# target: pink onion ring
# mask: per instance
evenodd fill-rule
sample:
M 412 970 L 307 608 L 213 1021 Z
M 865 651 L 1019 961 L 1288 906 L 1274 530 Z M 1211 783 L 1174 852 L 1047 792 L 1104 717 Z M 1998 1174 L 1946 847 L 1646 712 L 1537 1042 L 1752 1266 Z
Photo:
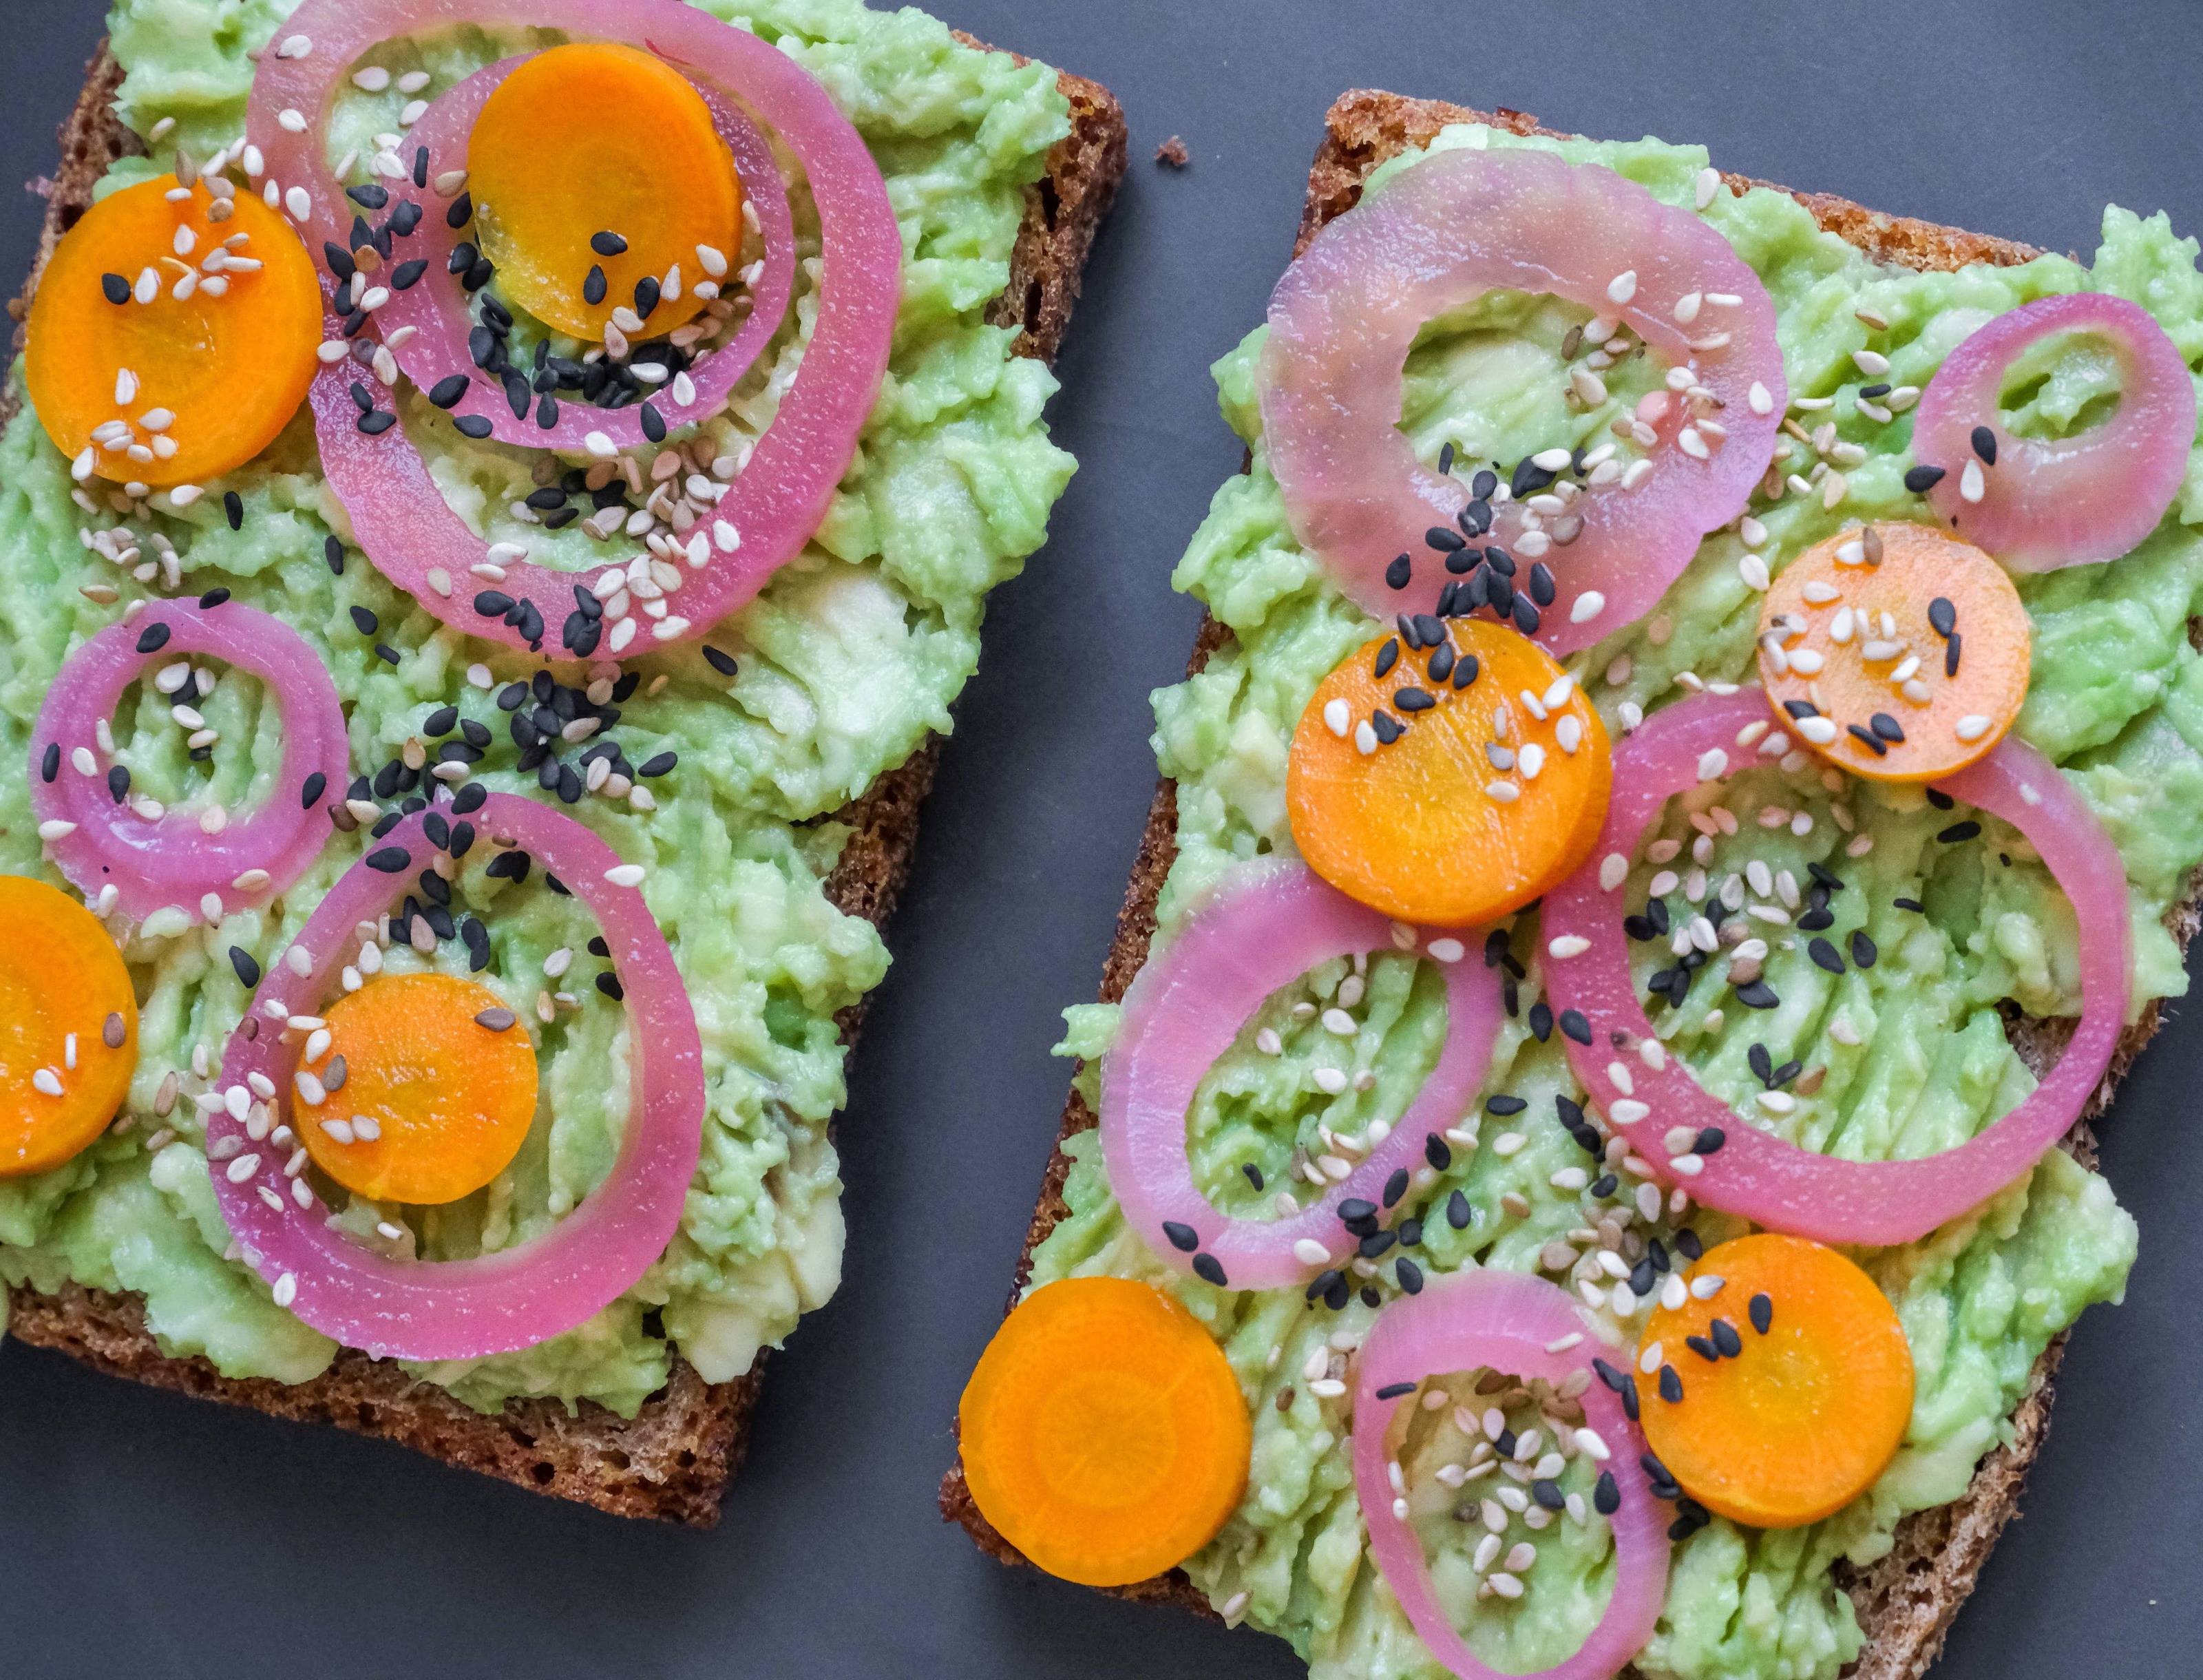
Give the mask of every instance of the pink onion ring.
M 273 1117 L 250 1089 L 256 1075 L 284 1096 L 296 1127 L 311 1111 L 290 1099 L 300 1046 L 272 1020 L 273 1006 L 292 1015 L 316 1013 L 357 944 L 357 925 L 384 917 L 434 851 L 422 831 L 428 812 L 408 817 L 377 843 L 370 858 L 341 878 L 314 912 L 292 948 L 307 954 L 308 973 L 298 974 L 287 956 L 268 966 L 252 1014 L 227 1044 L 220 1078 L 231 1105 L 207 1117 L 209 1156 L 233 1139 L 239 1151 L 212 1174 L 218 1204 L 247 1261 L 303 1322 L 374 1357 L 428 1361 L 477 1358 L 537 1345 L 581 1324 L 629 1289 L 672 1241 L 699 1158 L 705 1096 L 700 1036 L 688 995 L 669 948 L 639 889 L 611 883 L 619 856 L 576 819 L 518 795 L 491 793 L 473 820 L 482 834 L 523 848 L 594 912 L 625 995 L 632 1047 L 633 1098 L 617 1159 L 605 1180 L 551 1230 L 508 1251 L 454 1262 L 405 1261 L 376 1253 L 328 1227 L 328 1208 L 282 1174 L 284 1151 L 266 1140 Z M 239 1162 L 263 1162 L 239 1180 Z
M 1615 1127 L 1646 1161 L 1706 1206 L 1743 1216 L 1766 1228 L 1833 1243 L 1881 1246 L 1912 1241 L 1972 1209 L 2028 1171 L 2072 1124 L 2095 1091 L 2123 1032 L 2133 961 L 2126 878 L 2118 852 L 2076 790 L 2046 759 L 2012 736 L 1965 770 L 1935 784 L 1944 793 L 2010 822 L 2034 845 L 2070 900 L 2079 926 L 2083 1013 L 2057 1065 L 2022 1103 L 1963 1145 L 1923 1158 L 1856 1162 L 1814 1153 L 1758 1128 L 1704 1089 L 1677 1056 L 1628 1069 L 1633 1090 L 1626 1094 L 1609 1074 L 1611 1035 L 1654 1036 L 1633 986 L 1619 902 L 1599 884 L 1600 861 L 1615 853 L 1628 858 L 1670 796 L 1696 785 L 1703 754 L 1739 752 L 1739 734 L 1766 724 L 1766 696 L 1757 686 L 1680 701 L 1656 713 L 1616 748 L 1614 800 L 1592 861 L 1547 898 L 1542 914 L 1549 939 L 1580 936 L 1589 948 L 1546 962 L 1546 991 L 1554 1007 L 1578 1009 L 1592 1025 L 1592 1044 L 1567 1044 L 1575 1075 Z M 1678 1126 L 1696 1133 L 1710 1125 L 1724 1133 L 1717 1152 L 1670 1156 L 1664 1138 Z
M 2130 551 L 2153 530 L 2180 490 L 2196 437 L 2197 399 L 2190 372 L 2179 350 L 2148 312 L 2126 299 L 2094 292 L 2037 299 L 1994 318 L 1964 340 L 1935 372 L 1920 401 L 1911 445 L 1916 461 L 1946 470 L 1926 494 L 1931 506 L 1953 529 L 2015 571 L 2035 572 L 2115 559 Z M 2117 411 L 2107 422 L 2073 438 L 2047 441 L 2012 435 L 1999 417 L 2005 371 L 2017 357 L 2046 336 L 2063 332 L 2082 332 L 2107 342 L 2120 365 L 2123 384 Z M 1994 464 L 1982 463 L 1972 442 L 1977 427 L 1993 435 Z M 1976 504 L 1962 493 L 1970 464 L 1982 475 L 1983 494 Z
M 1270 1221 L 1228 1218 L 1194 1184 L 1186 1152 L 1186 1117 L 1199 1082 L 1270 993 L 1330 958 L 1393 947 L 1391 920 L 1353 901 L 1296 862 L 1249 867 L 1223 883 L 1160 954 L 1150 957 L 1125 993 L 1117 1041 L 1102 1060 L 1100 1126 L 1106 1172 L 1127 1221 L 1157 1254 L 1193 1271 L 1199 1258 L 1211 1256 L 1231 1287 L 1262 1288 L 1293 1286 L 1320 1269 L 1295 1255 L 1296 1242 L 1314 1240 L 1335 1264 L 1356 1240 L 1339 1222 L 1339 1204 L 1350 1198 L 1378 1202 L 1389 1176 L 1423 1162 L 1426 1139 L 1459 1121 L 1468 1109 L 1487 1067 L 1499 1017 L 1496 977 L 1478 962 L 1444 962 L 1449 1017 L 1446 1045 L 1412 1106 L 1352 1174 L 1294 1216 Z
M 349 760 L 346 722 L 337 692 L 318 654 L 291 628 L 264 612 L 231 600 L 207 607 L 188 600 L 159 600 L 95 636 L 66 660 L 43 701 L 32 738 L 31 800 L 40 825 L 74 825 L 45 841 L 56 865 L 89 900 L 112 884 L 120 912 L 139 921 L 162 908 L 178 907 L 197 917 L 209 896 L 220 899 L 225 914 L 265 904 L 298 880 L 319 856 L 333 830 L 320 807 L 325 793 L 341 797 Z M 210 834 L 189 811 L 170 810 L 156 821 L 140 817 L 110 789 L 97 731 L 147 665 L 193 656 L 221 660 L 262 681 L 281 707 L 283 742 L 272 790 L 262 806 Z M 89 754 L 96 769 L 89 776 L 76 767 L 77 754 Z
M 357 373 L 345 363 L 322 368 L 310 392 L 324 470 L 370 560 L 435 616 L 464 632 L 540 652 L 548 627 L 564 624 L 564 653 L 624 657 L 700 636 L 749 600 L 813 535 L 850 460 L 885 373 L 901 294 L 901 237 L 875 160 L 820 84 L 775 45 L 675 0 L 305 0 L 284 27 L 314 43 L 304 57 L 263 56 L 256 76 L 247 127 L 279 201 L 306 213 L 292 216 L 311 246 L 346 235 L 346 202 L 320 155 L 328 104 L 347 71 L 363 53 L 383 40 L 457 25 L 556 29 L 586 38 L 630 40 L 744 102 L 794 154 L 807 177 L 818 216 L 822 270 L 817 318 L 797 375 L 744 470 L 717 509 L 712 541 L 690 548 L 691 575 L 649 632 L 601 631 L 574 621 L 582 576 L 525 561 L 502 562 L 506 576 L 492 589 L 477 588 L 470 569 L 486 560 L 487 547 L 446 503 L 401 424 L 363 434 L 349 392 Z M 304 117 L 304 133 L 283 126 L 285 111 Z
M 1569 506 L 1582 528 L 1574 541 L 1536 553 L 1555 575 L 1556 595 L 1539 618 L 1534 638 L 1558 656 L 1591 644 L 1650 610 L 1692 557 L 1700 537 L 1738 516 L 1769 460 L 1788 397 L 1773 305 L 1756 274 L 1710 225 L 1605 168 L 1570 164 L 1543 150 L 1438 151 L 1412 165 L 1320 232 L 1273 292 L 1258 377 L 1263 446 L 1298 540 L 1324 560 L 1338 588 L 1379 619 L 1428 606 L 1447 575 L 1425 542 L 1433 527 L 1454 530 L 1471 496 L 1461 479 L 1423 468 L 1400 429 L 1405 358 L 1420 327 L 1497 287 L 1556 295 L 1626 324 L 1672 364 L 1689 364 L 1710 401 L 1657 391 L 1637 411 L 1657 434 L 1649 474 L 1592 489 Z M 1521 550 L 1525 509 L 1507 503 L 1483 540 Z M 1384 574 L 1403 550 L 1420 561 L 1409 589 L 1390 589 Z
M 491 422 L 493 438 L 504 444 L 581 453 L 591 432 L 602 433 L 617 450 L 646 446 L 640 403 L 612 410 L 561 399 L 558 419 L 551 429 L 513 415 L 500 383 L 475 367 L 467 345 L 471 322 L 467 297 L 449 271 L 449 255 L 461 237 L 434 200 L 406 248 L 409 256 L 428 264 L 419 283 L 393 294 L 376 316 L 385 339 L 398 337 L 407 325 L 418 329 L 393 347 L 400 369 L 424 392 L 455 374 L 469 380 L 468 393 L 448 411 L 456 415 L 477 415 Z M 717 414 L 780 324 L 792 292 L 795 237 L 786 192 L 771 145 L 735 104 L 714 87 L 697 89 L 712 114 L 715 128 L 730 151 L 747 201 L 756 207 L 765 245 L 764 264 L 746 321 L 727 344 L 700 353 L 688 370 L 696 393 L 685 405 L 663 387 L 649 400 L 669 429 L 692 425 Z M 525 57 L 517 56 L 483 69 L 438 98 L 408 133 L 408 144 L 428 148 L 430 176 L 467 167 L 469 138 L 485 101 Z
M 1437 1600 L 1419 1538 L 1395 1507 L 1388 1433 L 1394 1413 L 1423 1378 L 1491 1368 L 1523 1380 L 1542 1378 L 1556 1385 L 1592 1368 L 1592 1358 L 1604 1346 L 1562 1290 L 1543 1279 L 1502 1269 L 1470 1269 L 1437 1279 L 1419 1295 L 1396 1299 L 1379 1316 L 1359 1353 L 1354 1435 L 1355 1478 L 1373 1556 L 1415 1631 L 1433 1657 L 1463 1680 L 1611 1680 L 1652 1636 L 1664 1601 L 1671 1549 L 1665 1521 L 1641 1461 L 1645 1442 L 1615 1394 L 1596 1381 L 1580 1396 L 1588 1422 L 1606 1444 L 1621 1503 L 1608 1521 L 1614 1539 L 1615 1579 L 1601 1620 L 1573 1655 L 1531 1676 L 1503 1675 L 1477 1659 Z

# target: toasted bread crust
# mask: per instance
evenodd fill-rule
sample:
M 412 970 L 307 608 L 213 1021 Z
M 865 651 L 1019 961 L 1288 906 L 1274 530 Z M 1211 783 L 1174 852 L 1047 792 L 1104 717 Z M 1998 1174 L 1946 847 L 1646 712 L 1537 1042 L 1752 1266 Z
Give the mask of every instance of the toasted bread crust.
M 2003 1527 L 2015 1517 L 2028 1470 L 2046 1433 L 2055 1375 L 2065 1340 L 2061 1334 L 2041 1355 L 2011 1421 L 2011 1439 L 1984 1457 L 1962 1498 L 1948 1505 L 1914 1513 L 1899 1523 L 1891 1553 L 1869 1568 L 1844 1572 L 1866 1639 L 1852 1680 L 1915 1680 L 1931 1663 Z M 1426 145 L 1445 125 L 1479 121 L 1521 134 L 1551 133 L 1520 111 L 1480 112 L 1449 103 L 1356 89 L 1334 102 L 1313 165 L 1295 250 L 1296 256 L 1325 224 L 1356 203 L 1369 172 L 1402 151 Z M 1849 201 L 1727 175 L 1732 192 L 1761 186 L 1791 193 L 1821 224 L 1875 260 L 1922 270 L 2024 262 L 2041 253 L 2023 244 L 1870 210 Z M 1158 783 L 1098 994 L 1104 1002 L 1118 1002 L 1144 961 L 1155 927 L 1156 900 L 1175 856 L 1175 784 L 1166 778 Z M 1075 1088 L 1071 1093 L 1009 1299 L 1013 1305 L 1029 1280 L 1034 1251 L 1067 1211 L 1062 1192 L 1070 1162 L 1060 1144 L 1097 1121 Z M 2092 1122 L 2159 1022 L 2154 1003 L 2125 1036 L 2111 1068 L 2064 1145 L 2086 1164 L 2094 1164 Z M 1025 1561 L 972 1503 L 960 1459 L 943 1479 L 938 1500 L 945 1519 L 962 1524 L 982 1549 L 1009 1564 Z M 2039 1076 L 2055 1062 L 2072 1023 L 2014 1017 L 2008 1028 L 2017 1050 Z M 1126 1599 L 1167 1602 L 1213 1617 L 1208 1600 L 1179 1570 L 1114 1591 Z M 2193 883 L 2188 896 L 2169 914 L 2168 924 L 2184 949 L 2201 915 Z M 1205 618 L 1189 666 L 1190 676 L 1229 640 L 1229 631 Z
M 748 1419 L 761 1386 L 765 1354 L 742 1378 L 714 1386 L 677 1360 L 668 1384 L 629 1421 L 587 1400 L 571 1415 L 556 1400 L 513 1401 L 495 1417 L 480 1413 L 390 1365 L 347 1349 L 324 1375 L 304 1384 L 223 1378 L 205 1358 L 166 1357 L 145 1328 L 139 1299 L 71 1286 L 54 1295 L 15 1292 L 8 1332 L 119 1376 L 295 1419 L 322 1423 L 399 1443 L 446 1462 L 616 1514 L 707 1527 L 718 1522 L 722 1494 L 747 1447 Z M 1120 107 L 1104 86 L 1062 73 L 1057 85 L 1071 104 L 1071 132 L 1050 151 L 1043 179 L 1030 187 L 1007 287 L 988 311 L 992 323 L 1019 328 L 1014 352 L 1052 363 L 1068 324 L 1088 252 L 1125 169 L 1126 127 Z M 908 873 L 920 807 L 931 782 L 938 748 L 931 740 L 832 818 L 853 831 L 824 890 L 839 909 L 883 926 L 893 910 Z M 12 313 L 20 322 L 54 245 L 90 205 L 93 186 L 114 159 L 144 150 L 111 111 L 122 69 L 103 44 L 61 134 L 62 148 L 38 259 Z M 864 1011 L 860 1003 L 839 1017 L 844 1042 L 853 1044 Z

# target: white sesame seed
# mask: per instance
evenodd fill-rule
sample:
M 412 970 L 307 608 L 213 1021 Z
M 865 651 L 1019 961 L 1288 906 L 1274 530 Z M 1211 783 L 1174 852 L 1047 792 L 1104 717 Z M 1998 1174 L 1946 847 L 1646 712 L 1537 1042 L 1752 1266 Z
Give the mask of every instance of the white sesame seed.
M 1887 357 L 1871 350 L 1862 349 L 1853 352 L 1852 358 L 1860 372 L 1871 379 L 1879 378 L 1888 372 L 1890 364 Z
M 286 107 L 279 111 L 277 117 L 279 126 L 286 132 L 296 133 L 304 133 L 309 126 L 308 120 L 304 113 L 295 108 Z
M 1702 212 L 1712 203 L 1722 183 L 1720 171 L 1710 166 L 1700 171 L 1695 182 L 1694 197 L 1696 208 Z
M 1642 1101 L 1632 1098 L 1622 1098 L 1613 1103 L 1609 1109 L 1609 1116 L 1615 1124 L 1624 1126 L 1634 1125 L 1648 1118 L 1651 1111 L 1648 1105 Z
M 1564 960 L 1581 955 L 1590 948 L 1590 941 L 1581 935 L 1568 934 L 1556 937 L 1548 942 L 1547 952 L 1552 958 Z
M 1578 595 L 1571 606 L 1569 617 L 1572 624 L 1583 624 L 1597 617 L 1604 611 L 1606 604 L 1604 593 L 1595 590 L 1587 590 Z
M 285 1272 L 273 1286 L 272 1295 L 275 1304 L 281 1308 L 287 1309 L 294 1303 L 298 1290 L 298 1281 L 294 1274 Z
M 1959 489 L 1962 499 L 1968 503 L 1979 503 L 1986 494 L 1986 480 L 1978 459 L 1968 459 L 1961 473 Z
M 1606 289 L 1606 294 L 1609 300 L 1617 305 L 1627 305 L 1635 295 L 1638 281 L 1636 271 L 1633 269 L 1616 275 L 1609 284 Z
M 387 90 L 391 85 L 392 76 L 388 69 L 377 66 L 370 66 L 356 72 L 351 78 L 352 84 L 363 92 L 376 93 Z
M 1725 750 L 1716 748 L 1709 749 L 1699 756 L 1697 764 L 1697 778 L 1702 782 L 1718 780 L 1728 774 L 1729 765 L 1728 758 Z
M 284 194 L 284 204 L 293 220 L 303 222 L 310 219 L 312 209 L 311 197 L 304 187 L 293 186 Z

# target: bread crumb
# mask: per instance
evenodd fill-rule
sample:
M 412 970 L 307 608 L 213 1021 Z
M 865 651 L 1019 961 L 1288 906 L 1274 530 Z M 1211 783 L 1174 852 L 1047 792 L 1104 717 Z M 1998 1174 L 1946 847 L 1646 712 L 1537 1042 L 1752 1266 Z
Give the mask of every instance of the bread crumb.
M 1190 154 L 1181 138 L 1174 134 L 1158 146 L 1154 155 L 1155 162 L 1172 169 L 1180 169 L 1186 168 L 1190 162 Z

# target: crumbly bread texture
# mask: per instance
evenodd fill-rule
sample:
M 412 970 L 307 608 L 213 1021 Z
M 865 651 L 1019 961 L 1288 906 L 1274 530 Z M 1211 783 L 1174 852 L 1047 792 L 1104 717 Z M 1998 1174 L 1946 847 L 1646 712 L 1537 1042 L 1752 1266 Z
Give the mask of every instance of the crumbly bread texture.
M 139 1298 L 70 1287 L 54 1295 L 15 1292 L 8 1331 L 27 1342 L 56 1349 L 102 1370 L 155 1386 L 393 1440 L 444 1461 L 613 1513 L 708 1527 L 718 1522 L 723 1491 L 742 1457 L 765 1356 L 742 1378 L 714 1386 L 677 1359 L 668 1384 L 629 1421 L 586 1400 L 573 1415 L 556 1400 L 513 1401 L 498 1416 L 484 1416 L 390 1364 L 346 1350 L 325 1375 L 302 1385 L 224 1378 L 204 1358 L 168 1358 L 145 1328 Z M 1105 87 L 1065 73 L 1058 85 L 1071 104 L 1071 132 L 1051 150 L 1043 177 L 1028 189 L 1025 216 L 1013 249 L 1009 284 L 988 311 L 993 323 L 1019 328 L 1015 353 L 1053 362 L 1078 293 L 1086 257 L 1125 167 L 1126 130 L 1120 107 Z M 853 831 L 826 891 L 838 908 L 882 925 L 892 912 L 909 869 L 919 807 L 932 779 L 936 749 L 931 742 L 832 818 Z M 122 69 L 103 44 L 62 133 L 62 160 L 51 185 L 41 250 L 21 300 L 9 309 L 19 322 L 56 242 L 90 206 L 93 186 L 115 157 L 144 150 L 111 111 Z M 861 1004 L 841 1017 L 844 1042 L 854 1043 Z
M 1912 1514 L 1898 1526 L 1892 1553 L 1873 1565 L 1843 1576 L 1867 1640 L 1852 1673 L 1853 1680 L 1915 1680 L 1931 1663 L 2003 1527 L 2016 1517 L 2027 1470 L 2046 1434 L 2054 1376 L 2064 1346 L 2062 1335 L 2042 1355 L 2011 1421 L 2011 1439 L 1983 1458 L 1963 1497 L 1951 1505 Z M 1425 145 L 1445 125 L 1478 121 L 1521 133 L 1550 133 L 1519 111 L 1481 112 L 1450 104 L 1360 89 L 1343 95 L 1331 109 L 1314 163 L 1295 254 L 1327 222 L 1355 203 L 1369 172 L 1403 150 Z M 1828 228 L 1876 260 L 1922 269 L 1950 269 L 1974 263 L 2017 264 L 2040 253 L 2023 244 L 1879 213 L 1828 195 L 1792 192 Z M 1105 968 L 1099 996 L 1117 1002 L 1144 961 L 1155 928 L 1157 896 L 1175 855 L 1175 788 L 1167 778 L 1158 785 Z M 2130 1031 L 2065 1146 L 2086 1164 L 2094 1164 L 2091 1125 L 2160 1020 L 2153 1003 Z M 965 1527 L 982 1549 L 1007 1562 L 1025 1561 L 973 1505 L 959 1460 L 941 1485 L 942 1515 Z M 1013 1305 L 1029 1277 L 1032 1252 L 1066 1211 L 1062 1192 L 1070 1162 L 1059 1145 L 1051 1161 L 1009 1299 Z M 2056 1062 L 2073 1023 L 2012 1016 L 2007 1029 L 2023 1061 L 2040 1075 Z M 1213 1615 L 1208 1599 L 1178 1571 L 1116 1590 L 1127 1599 L 1166 1601 Z M 2203 916 L 2194 885 L 2167 920 L 2183 949 Z M 1188 670 L 1196 672 L 1230 634 L 1213 620 L 1204 620 Z M 1060 1139 L 1094 1127 L 1096 1117 L 1074 1089 L 1064 1113 Z M 1731 190 L 1772 185 L 1730 174 Z

